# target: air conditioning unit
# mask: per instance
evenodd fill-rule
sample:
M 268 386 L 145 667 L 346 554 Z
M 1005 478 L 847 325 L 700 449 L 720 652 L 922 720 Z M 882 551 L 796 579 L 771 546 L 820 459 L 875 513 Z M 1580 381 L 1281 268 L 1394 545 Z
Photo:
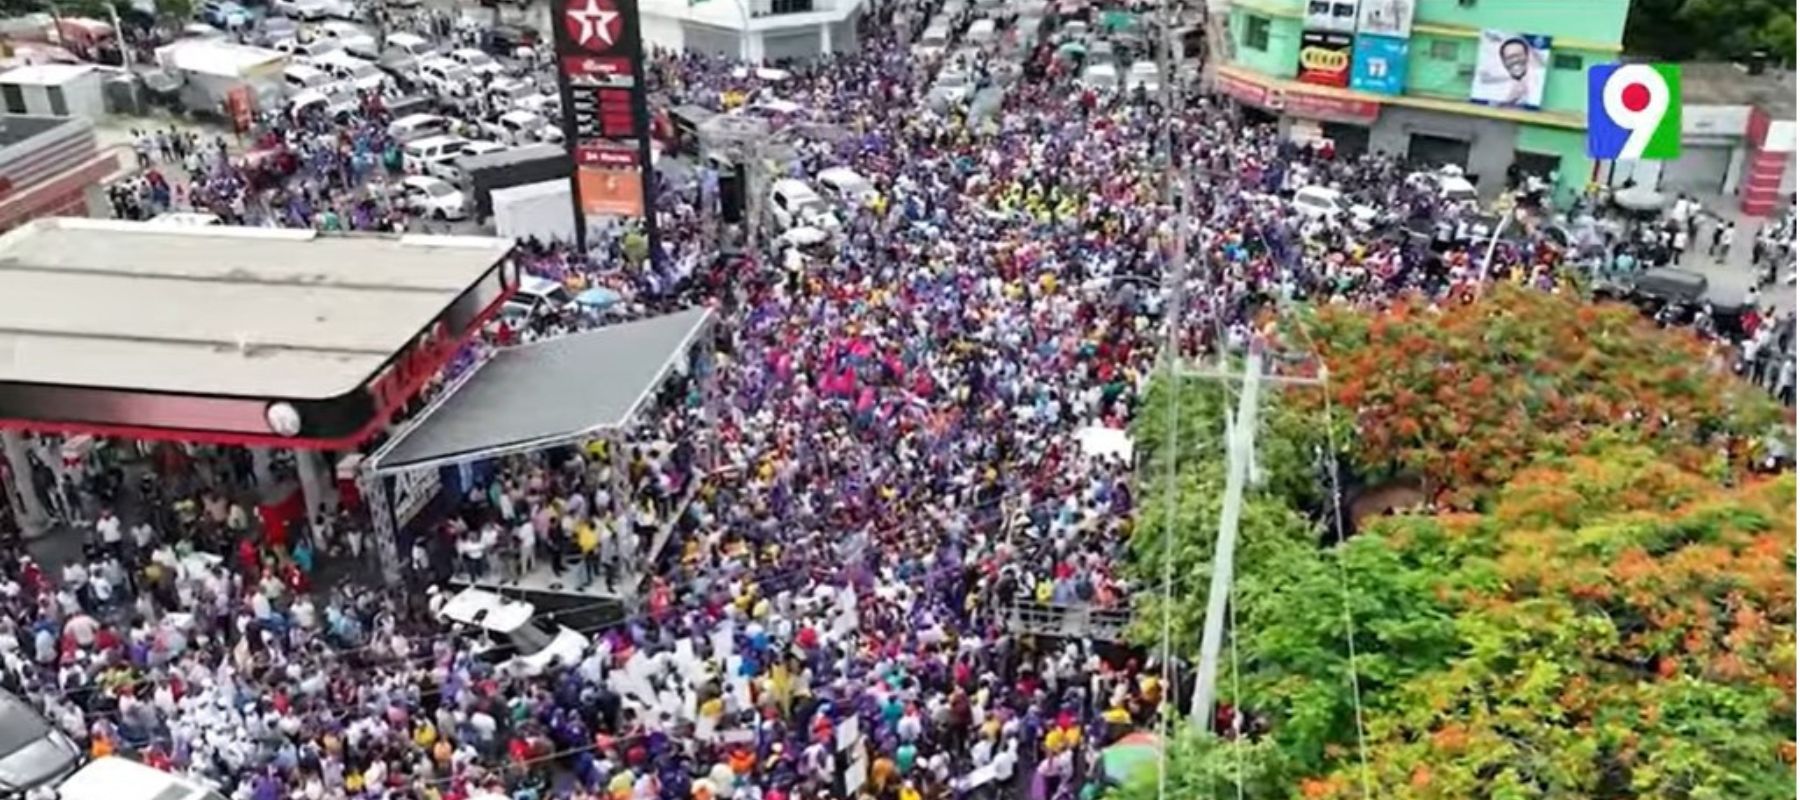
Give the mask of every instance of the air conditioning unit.
M 1459 6 L 1464 7 L 1475 7 L 1477 0 L 1457 0 Z

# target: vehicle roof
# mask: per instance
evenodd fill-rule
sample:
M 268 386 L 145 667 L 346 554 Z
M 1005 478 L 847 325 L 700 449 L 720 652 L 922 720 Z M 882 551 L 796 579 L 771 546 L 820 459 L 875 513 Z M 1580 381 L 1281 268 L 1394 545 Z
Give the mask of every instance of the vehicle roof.
M 837 182 L 854 182 L 869 183 L 868 179 L 861 175 L 851 168 L 842 166 L 837 166 L 822 170 L 817 174 L 817 178 L 822 181 Z
M 487 53 L 477 48 L 471 47 L 463 47 L 451 51 L 451 56 L 460 55 L 467 56 L 472 55 L 490 58 Z
M 548 294 L 557 289 L 563 288 L 563 284 L 553 280 L 536 276 L 525 275 L 521 277 L 518 292 L 540 295 Z
M 537 120 L 543 120 L 542 116 L 532 111 L 524 109 L 512 109 L 502 113 L 499 117 L 500 119 L 525 117 Z
M 1084 74 L 1116 74 L 1117 71 L 1115 65 L 1108 63 L 1097 63 L 1089 65 L 1084 71 Z
M 324 71 L 307 63 L 293 62 L 284 68 L 284 71 L 299 73 L 314 73 L 324 75 Z
M 536 610 L 530 603 L 510 601 L 495 593 L 471 588 L 458 593 L 443 606 L 439 613 L 442 617 L 458 623 L 477 626 L 487 630 L 502 632 L 515 630 L 529 621 Z
M 402 184 L 424 186 L 441 184 L 448 186 L 448 182 L 431 175 L 409 175 L 402 179 Z
M 405 32 L 396 32 L 390 34 L 386 37 L 389 44 L 430 44 L 429 40 L 416 34 Z
M 1302 188 L 1296 192 L 1296 194 L 1303 193 L 1328 195 L 1334 198 L 1342 196 L 1342 191 L 1325 186 L 1317 185 L 1311 185 Z
M 772 184 L 771 189 L 801 199 L 808 196 L 816 196 L 816 192 L 802 180 L 788 178 L 777 180 Z
M 177 776 L 122 757 L 106 756 L 88 763 L 64 780 L 57 788 L 59 796 L 64 800 L 110 800 L 123 796 L 132 797 L 159 796 L 169 788 L 182 782 Z
M 405 148 L 423 148 L 445 144 L 458 144 L 466 142 L 465 138 L 455 135 L 445 134 L 443 135 L 436 135 L 415 140 L 404 145 Z
M 423 122 L 434 120 L 447 120 L 447 118 L 441 115 L 432 113 L 415 113 L 393 121 L 390 126 L 405 124 L 417 124 Z

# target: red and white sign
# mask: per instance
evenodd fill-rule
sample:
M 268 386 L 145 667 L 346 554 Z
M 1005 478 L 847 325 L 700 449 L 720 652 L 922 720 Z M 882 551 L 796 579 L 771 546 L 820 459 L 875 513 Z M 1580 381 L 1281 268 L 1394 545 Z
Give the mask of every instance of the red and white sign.
M 1265 86 L 1239 78 L 1220 71 L 1216 76 L 1216 84 L 1218 88 L 1228 95 L 1248 104 L 1267 107 L 1269 92 Z
M 582 49 L 596 53 L 608 53 L 623 40 L 624 17 L 610 0 L 571 0 L 564 10 L 564 25 L 570 41 Z
M 372 380 L 369 386 L 378 413 L 399 406 L 439 370 L 456 344 L 445 324 L 440 321 L 435 323 L 410 346 L 397 355 L 395 359 Z
M 638 163 L 638 152 L 635 145 L 618 144 L 607 142 L 595 142 L 578 145 L 575 149 L 576 162 L 578 166 L 588 167 L 623 168 L 637 167 Z
M 595 57 L 574 55 L 562 57 L 561 62 L 563 73 L 571 78 L 600 79 L 628 78 L 632 77 L 632 69 L 630 60 L 622 57 Z

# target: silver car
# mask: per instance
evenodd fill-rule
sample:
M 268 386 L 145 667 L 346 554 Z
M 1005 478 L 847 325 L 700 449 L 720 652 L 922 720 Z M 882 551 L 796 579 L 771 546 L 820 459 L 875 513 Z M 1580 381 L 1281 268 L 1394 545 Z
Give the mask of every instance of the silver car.
M 81 751 L 71 739 L 53 726 L 30 705 L 10 693 L 0 691 L 0 794 L 22 794 L 34 788 L 55 782 L 73 771 L 81 761 Z

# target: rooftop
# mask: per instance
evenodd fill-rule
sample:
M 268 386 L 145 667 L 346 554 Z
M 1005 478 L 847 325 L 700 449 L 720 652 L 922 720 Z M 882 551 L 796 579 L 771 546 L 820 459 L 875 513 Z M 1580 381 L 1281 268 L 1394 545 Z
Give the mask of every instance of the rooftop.
M 301 400 L 334 398 L 356 389 L 510 252 L 509 241 L 483 237 L 404 236 L 400 237 L 321 236 L 313 231 L 174 225 L 78 219 L 46 219 L 0 234 L 0 382 Z
M 1794 120 L 1796 111 L 1796 74 L 1773 66 L 1761 75 L 1750 75 L 1744 66 L 1727 62 L 1689 62 L 1680 64 L 1683 104 L 1692 105 L 1759 106 L 1775 120 Z
M 0 148 L 26 141 L 38 135 L 64 125 L 92 127 L 90 122 L 76 118 L 27 115 L 0 115 Z
M 0 83 L 31 85 L 59 85 L 92 72 L 97 68 L 90 64 L 37 64 L 17 67 L 0 74 Z

